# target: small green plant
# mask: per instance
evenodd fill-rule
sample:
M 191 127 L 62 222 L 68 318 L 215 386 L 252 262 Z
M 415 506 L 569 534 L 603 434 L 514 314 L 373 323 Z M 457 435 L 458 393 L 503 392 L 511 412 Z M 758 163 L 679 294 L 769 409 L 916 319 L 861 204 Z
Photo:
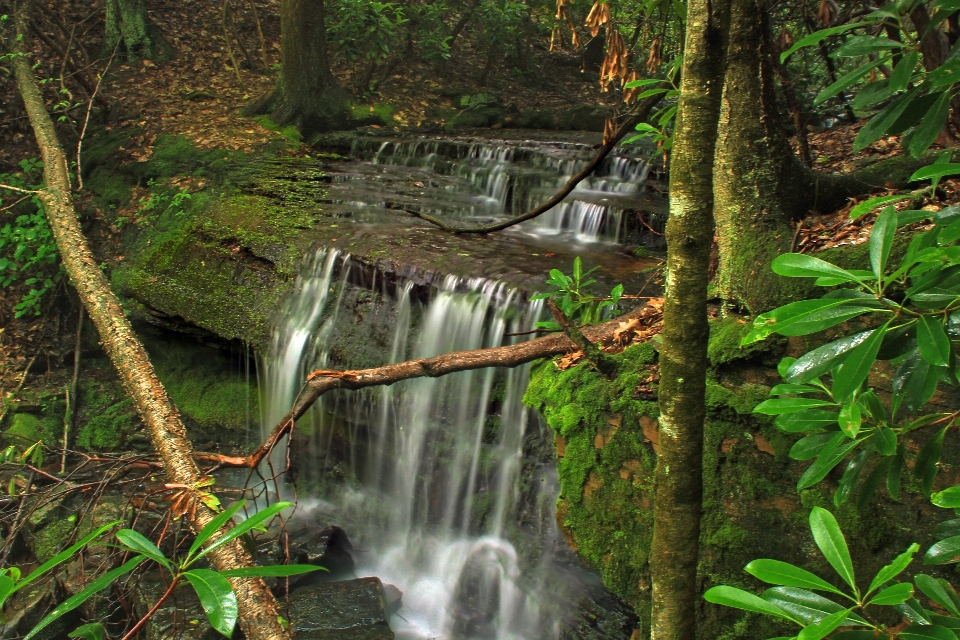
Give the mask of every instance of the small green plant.
M 803 628 L 796 636 L 776 640 L 818 640 L 830 636 L 837 640 L 920 639 L 957 640 L 956 632 L 960 630 L 960 599 L 947 581 L 924 574 L 913 575 L 913 582 L 897 582 L 896 578 L 906 570 L 920 546 L 915 543 L 878 572 L 864 591 L 858 587 L 853 564 L 844 536 L 834 516 L 824 508 L 814 507 L 808 519 L 815 543 L 825 558 L 846 586 L 841 588 L 800 567 L 774 559 L 757 559 L 746 565 L 745 571 L 760 580 L 774 586 L 759 596 L 731 586 L 714 586 L 703 595 L 708 602 L 791 621 Z M 910 624 L 905 628 L 889 628 L 878 622 L 871 610 L 877 607 L 891 607 Z M 941 612 L 926 609 L 914 596 L 914 584 Z M 841 604 L 816 592 L 823 592 L 847 602 Z
M 615 308 L 623 294 L 623 284 L 618 284 L 612 289 L 609 297 L 595 296 L 589 288 L 596 280 L 586 278 L 599 267 L 593 268 L 584 273 L 579 255 L 574 261 L 572 275 L 569 276 L 557 269 L 552 269 L 546 283 L 557 288 L 555 290 L 531 296 L 531 300 L 537 300 L 553 298 L 566 316 L 576 321 L 581 325 L 589 325 L 599 323 L 603 318 L 605 313 Z M 536 328 L 557 331 L 562 329 L 555 321 L 543 321 L 536 324 Z
M 288 502 L 280 502 L 260 511 L 236 525 L 218 537 L 212 537 L 224 527 L 243 506 L 243 502 L 239 502 L 211 520 L 199 533 L 185 556 L 178 561 L 172 561 L 149 539 L 133 529 L 122 529 L 115 534 L 122 548 L 136 555 L 122 565 L 93 580 L 85 589 L 57 606 L 28 633 L 24 640 L 29 640 L 61 616 L 77 608 L 85 601 L 146 561 L 152 561 L 169 574 L 168 588 L 146 615 L 138 621 L 125 638 L 132 638 L 153 614 L 173 593 L 176 586 L 185 580 L 193 587 L 212 627 L 228 638 L 232 636 L 238 617 L 237 597 L 227 578 L 246 577 L 287 577 L 324 569 L 314 565 L 285 565 L 263 566 L 221 571 L 194 567 L 194 565 L 212 551 L 254 529 L 263 530 L 264 523 L 292 504 Z M 93 539 L 118 523 L 114 522 L 99 529 L 43 565 L 23 581 L 32 580 L 41 569 L 46 571 L 68 558 Z M 92 623 L 75 630 L 78 638 L 105 638 L 105 633 L 100 623 Z M 14 576 L 0 575 L 0 597 L 9 584 L 16 584 Z

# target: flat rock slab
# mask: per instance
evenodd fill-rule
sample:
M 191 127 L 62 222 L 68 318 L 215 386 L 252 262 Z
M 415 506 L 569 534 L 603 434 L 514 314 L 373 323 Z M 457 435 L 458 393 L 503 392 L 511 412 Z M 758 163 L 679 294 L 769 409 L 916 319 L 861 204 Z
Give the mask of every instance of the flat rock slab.
M 375 576 L 314 585 L 293 591 L 290 598 L 290 613 L 299 640 L 392 640 L 394 635 L 389 626 L 384 589 L 380 579 Z

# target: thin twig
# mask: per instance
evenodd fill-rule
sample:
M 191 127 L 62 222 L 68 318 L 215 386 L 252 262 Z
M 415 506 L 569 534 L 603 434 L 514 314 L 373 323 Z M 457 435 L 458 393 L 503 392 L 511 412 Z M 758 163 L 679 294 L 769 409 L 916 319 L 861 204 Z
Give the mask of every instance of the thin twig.
M 121 41 L 118 40 L 102 73 L 98 75 L 97 82 L 93 92 L 88 102 L 84 122 L 77 145 L 76 160 L 77 190 L 82 190 L 83 186 L 82 180 L 81 153 L 83 139 L 88 126 L 93 103 L 99 90 L 102 80 L 108 72 Z
M 241 87 L 246 88 L 239 73 L 239 68 L 230 43 L 230 35 L 227 24 L 229 4 L 229 0 L 224 0 L 222 15 L 222 25 L 226 49 L 238 81 Z
M 5 189 L 19 193 L 28 194 L 35 194 L 39 193 L 39 190 L 32 190 L 24 189 L 17 187 L 0 183 L 0 188 Z
M 797 225 L 792 241 L 790 249 L 790 253 L 794 252 L 800 234 L 803 226 L 803 220 L 800 220 Z
M 264 69 L 269 69 L 269 60 L 264 36 L 259 18 L 258 12 L 254 3 L 253 0 L 248 0 L 248 3 L 251 8 L 255 19 L 260 45 L 263 65 Z
M 67 452 L 69 444 L 69 435 L 77 412 L 78 400 L 77 391 L 79 371 L 82 333 L 85 312 L 84 307 L 80 305 L 76 335 L 76 343 L 74 355 L 74 368 L 72 381 L 67 393 L 67 404 L 63 428 L 63 451 L 61 457 L 61 474 L 65 473 Z

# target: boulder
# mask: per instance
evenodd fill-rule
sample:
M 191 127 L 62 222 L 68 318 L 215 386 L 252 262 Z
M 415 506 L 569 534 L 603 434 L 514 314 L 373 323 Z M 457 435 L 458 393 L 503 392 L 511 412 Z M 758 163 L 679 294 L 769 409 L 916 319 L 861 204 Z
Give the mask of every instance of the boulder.
M 389 627 L 387 601 L 383 585 L 378 577 L 366 577 L 356 579 L 312 585 L 296 589 L 290 595 L 290 607 L 291 619 L 299 640 L 391 640 L 395 636 Z

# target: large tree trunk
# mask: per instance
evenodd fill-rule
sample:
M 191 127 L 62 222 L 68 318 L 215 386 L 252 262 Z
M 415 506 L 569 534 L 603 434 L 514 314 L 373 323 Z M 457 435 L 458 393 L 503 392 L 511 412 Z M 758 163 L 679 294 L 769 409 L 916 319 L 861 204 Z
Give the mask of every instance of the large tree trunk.
M 702 489 L 703 434 L 709 329 L 706 308 L 709 263 L 714 233 L 713 161 L 724 72 L 729 15 L 729 0 L 689 0 L 681 88 L 669 182 L 670 214 L 666 229 L 667 251 L 666 284 L 660 364 L 661 380 L 659 388 L 660 420 L 655 492 L 654 527 L 650 558 L 652 590 L 651 636 L 653 640 L 696 640 L 696 613 L 701 597 L 697 576 Z
M 119 45 L 130 55 L 153 59 L 160 57 L 170 49 L 163 39 L 159 30 L 146 13 L 144 0 L 106 0 L 104 50 L 107 54 Z
M 12 60 L 18 83 L 43 159 L 45 185 L 39 194 L 66 271 L 100 336 L 102 345 L 118 372 L 123 385 L 147 428 L 154 447 L 163 463 L 165 473 L 171 482 L 194 486 L 200 478 L 200 472 L 192 457 L 192 445 L 176 410 L 155 373 L 147 354 L 132 328 L 119 301 L 113 293 L 83 234 L 73 205 L 67 161 L 25 54 L 14 56 Z M 280 625 L 278 604 L 262 579 L 231 579 L 240 609 L 240 625 L 249 640 L 278 640 L 290 638 L 291 634 Z M 236 540 L 210 553 L 213 565 L 220 570 L 254 565 L 251 556 Z M 197 531 L 215 517 L 215 513 L 199 502 L 193 526 Z M 17 22 L 22 27 L 25 17 L 22 10 Z
M 281 0 L 281 69 L 276 88 L 245 110 L 249 115 L 268 114 L 274 122 L 280 125 L 295 125 L 305 139 L 314 134 L 343 128 L 350 120 L 346 91 L 339 87 L 330 69 L 327 47 L 324 0 Z

